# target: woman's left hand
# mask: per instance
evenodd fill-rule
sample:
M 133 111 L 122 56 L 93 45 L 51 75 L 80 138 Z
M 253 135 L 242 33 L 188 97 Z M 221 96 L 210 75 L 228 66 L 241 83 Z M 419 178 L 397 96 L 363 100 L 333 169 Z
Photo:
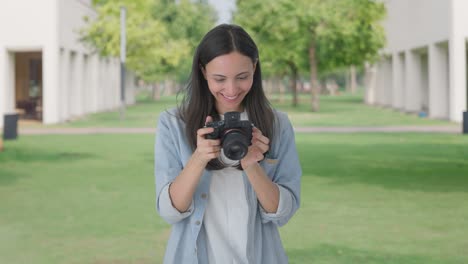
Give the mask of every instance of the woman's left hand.
M 269 149 L 269 145 L 270 141 L 269 138 L 265 137 L 262 133 L 258 128 L 254 127 L 253 129 L 252 136 L 252 145 L 250 146 L 249 147 L 247 155 L 241 160 L 241 165 L 244 170 L 245 170 L 252 165 L 264 159 L 264 153 L 266 153 Z

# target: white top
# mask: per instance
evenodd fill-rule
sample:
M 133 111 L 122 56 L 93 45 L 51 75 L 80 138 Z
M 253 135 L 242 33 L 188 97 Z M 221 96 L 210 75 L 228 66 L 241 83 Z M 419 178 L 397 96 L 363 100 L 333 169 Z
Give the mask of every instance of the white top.
M 234 168 L 226 168 L 221 170 L 213 171 L 207 203 L 203 222 L 206 232 L 207 250 L 209 263 L 226 263 L 230 264 L 247 263 L 247 230 L 249 211 L 245 190 L 244 180 L 241 171 Z
M 225 263 L 230 264 L 247 263 L 247 230 L 249 211 L 243 176 L 241 171 L 235 168 L 239 163 L 239 161 L 229 160 L 221 150 L 220 160 L 225 164 L 232 167 L 213 171 L 203 223 L 206 231 L 207 250 L 209 263 Z M 247 120 L 247 114 L 243 112 L 240 119 Z M 220 119 L 224 119 L 223 114 Z

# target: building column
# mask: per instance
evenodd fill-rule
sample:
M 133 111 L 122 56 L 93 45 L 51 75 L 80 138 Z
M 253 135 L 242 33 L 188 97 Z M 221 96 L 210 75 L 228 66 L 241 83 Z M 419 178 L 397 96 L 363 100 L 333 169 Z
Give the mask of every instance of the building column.
M 105 79 L 106 75 L 105 68 L 106 63 L 105 62 L 106 58 L 100 58 L 99 61 L 99 84 L 98 95 L 99 93 L 98 102 L 98 111 L 100 111 L 107 110 L 106 103 L 106 84 Z
M 112 59 L 112 65 L 111 69 L 112 71 L 111 75 L 113 76 L 112 88 L 114 96 L 114 103 L 113 108 L 118 108 L 122 105 L 121 98 L 121 89 L 120 85 L 121 81 L 120 74 L 120 61 L 117 59 Z
M 383 97 L 385 82 L 385 67 L 384 58 L 382 57 L 377 64 L 376 79 L 375 99 L 376 104 L 380 106 L 384 104 Z
M 433 118 L 444 119 L 449 119 L 448 91 L 449 87 L 448 74 L 448 53 L 446 44 L 431 44 L 429 47 L 429 117 Z
M 76 51 L 75 56 L 74 75 L 75 73 L 76 78 L 74 78 L 74 83 L 73 85 L 75 90 L 74 94 L 75 96 L 73 99 L 75 103 L 75 110 L 74 114 L 77 116 L 82 116 L 84 112 L 83 107 L 83 95 L 84 91 L 83 82 L 84 77 L 83 70 L 83 54 Z
M 365 66 L 365 97 L 364 99 L 366 104 L 374 105 L 376 102 L 376 74 L 377 68 L 376 70 L 376 65 L 371 65 L 370 63 L 366 63 Z
M 451 13 L 451 29 L 449 43 L 449 79 L 450 85 L 449 100 L 450 104 L 449 111 L 450 120 L 457 122 L 461 122 L 463 119 L 463 111 L 467 111 L 467 67 L 466 63 L 467 59 L 466 55 L 466 39 L 464 35 L 467 20 L 465 11 L 468 7 L 468 1 L 464 0 L 452 0 Z
M 382 98 L 382 102 L 384 106 L 392 106 L 393 88 L 393 66 L 392 57 L 390 56 L 386 56 L 384 60 L 383 68 L 384 70 L 383 89 Z
M 69 92 L 68 95 L 68 103 L 70 111 L 70 113 L 69 117 L 73 118 L 74 117 L 78 115 L 78 108 L 77 104 L 78 104 L 77 100 L 76 100 L 78 92 L 77 80 L 81 77 L 76 75 L 77 71 L 77 55 L 76 51 L 70 51 L 69 70 L 69 75 L 68 84 L 67 88 Z
M 410 50 L 405 52 L 406 62 L 405 71 L 406 69 L 405 97 L 404 110 L 408 112 L 419 112 L 421 105 L 421 96 L 420 77 L 421 79 L 420 72 L 420 64 L 417 52 Z
M 98 111 L 99 107 L 98 108 L 99 88 L 99 57 L 97 54 L 93 54 L 89 59 L 90 81 L 90 111 L 94 113 Z
M 87 114 L 91 112 L 91 99 L 90 80 L 90 60 L 89 55 L 85 54 L 83 54 L 83 64 L 82 68 L 83 76 L 83 81 L 82 85 L 83 89 L 83 103 L 82 101 L 83 114 Z
M 70 76 L 69 70 L 70 62 L 70 52 L 67 50 L 62 48 L 60 51 L 60 81 L 59 98 L 59 102 L 60 121 L 65 121 L 69 118 L 70 114 L 69 107 L 70 107 L 69 100 L 69 88 L 70 82 L 69 84 Z
M 8 65 L 8 57 L 6 49 L 4 49 L 0 48 L 0 127 L 3 127 L 4 119 L 4 114 L 7 112 L 6 107 L 7 90 L 9 86 L 8 81 L 8 76 L 7 69 L 12 67 Z
M 404 55 L 403 53 L 393 53 L 393 63 L 392 67 L 393 71 L 393 82 L 392 107 L 396 109 L 404 109 L 404 94 L 405 86 Z
M 16 102 L 15 93 L 15 53 L 9 52 L 5 48 L 0 51 L 0 127 L 3 127 L 4 118 L 4 114 L 14 113 L 16 107 L 15 100 Z
M 135 103 L 135 83 L 134 85 L 135 80 L 135 76 L 133 72 L 131 71 L 126 71 L 125 84 L 125 103 L 126 105 L 130 105 Z
M 59 108 L 60 97 L 59 96 L 59 57 L 60 55 L 59 48 L 55 43 L 45 47 L 43 51 L 43 123 L 48 124 L 57 123 L 60 121 Z

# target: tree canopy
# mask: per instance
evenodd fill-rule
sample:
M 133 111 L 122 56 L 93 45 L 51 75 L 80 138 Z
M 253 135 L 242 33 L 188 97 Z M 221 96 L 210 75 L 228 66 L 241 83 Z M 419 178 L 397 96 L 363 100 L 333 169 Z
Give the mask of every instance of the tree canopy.
M 383 46 L 385 41 L 383 29 L 379 22 L 385 14 L 384 4 L 371 0 L 271 0 L 267 6 L 260 0 L 237 0 L 237 12 L 234 17 L 235 22 L 243 26 L 255 36 L 261 50 L 262 58 L 266 65 L 272 65 L 266 72 L 289 72 L 293 76 L 297 76 L 297 72 L 309 72 L 312 89 L 312 111 L 319 110 L 318 99 L 319 88 L 318 79 L 318 74 L 353 65 L 361 65 L 365 62 L 375 60 L 378 52 Z
M 196 45 L 201 38 L 214 24 L 216 17 L 213 8 L 203 1 L 194 2 L 189 0 L 176 1 L 170 0 L 120 0 L 116 1 L 102 0 L 93 0 L 97 13 L 96 19 L 86 18 L 89 23 L 82 31 L 83 40 L 96 50 L 100 55 L 118 57 L 120 53 L 120 7 L 123 6 L 127 9 L 126 28 L 127 41 L 126 66 L 134 72 L 145 81 L 152 82 L 164 79 L 169 75 L 176 78 L 183 74 L 187 77 L 190 68 L 192 55 Z

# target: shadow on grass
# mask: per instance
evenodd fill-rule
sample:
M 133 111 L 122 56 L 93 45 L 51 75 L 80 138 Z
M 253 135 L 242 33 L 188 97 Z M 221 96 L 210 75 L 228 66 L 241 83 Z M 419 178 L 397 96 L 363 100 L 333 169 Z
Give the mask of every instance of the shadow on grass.
M 311 175 L 329 178 L 336 184 L 342 184 L 361 183 L 375 185 L 385 188 L 392 189 L 414 190 L 428 192 L 468 192 L 468 151 L 467 146 L 451 144 L 440 145 L 429 143 L 425 144 L 420 142 L 414 143 L 406 142 L 401 144 L 386 142 L 382 143 L 356 144 L 319 143 L 301 142 L 302 146 L 299 150 L 304 175 Z
M 96 155 L 91 153 L 75 152 L 71 151 L 55 152 L 50 152 L 33 149 L 15 148 L 11 148 L 7 150 L 0 154 L 0 163 L 15 162 L 48 162 L 46 161 L 54 162 L 71 161 L 75 161 L 84 159 L 88 159 L 96 157 Z
M 15 181 L 21 177 L 25 176 L 21 174 L 12 169 L 1 167 L 0 170 L 0 185 L 6 185 L 14 183 Z
M 323 244 L 314 248 L 300 249 L 288 249 L 287 252 L 289 258 L 290 264 L 304 264 L 308 263 L 321 264 L 387 264 L 393 264 L 397 263 L 402 264 L 418 264 L 422 263 L 429 264 L 437 264 L 442 263 L 449 264 L 458 262 L 448 260 L 432 259 L 426 256 L 410 255 L 404 255 L 385 253 L 374 251 L 357 250 L 346 247 L 333 245 Z
M 29 166 L 29 163 L 33 163 L 37 162 L 41 163 L 68 162 L 75 162 L 86 159 L 94 159 L 97 155 L 90 153 L 67 151 L 55 152 L 51 151 L 47 151 L 31 148 L 12 146 L 10 146 L 0 153 L 0 185 L 4 185 L 11 184 L 21 177 L 25 177 L 33 175 L 35 173 L 32 171 L 26 175 L 23 173 L 19 173 L 17 168 L 24 166 Z

